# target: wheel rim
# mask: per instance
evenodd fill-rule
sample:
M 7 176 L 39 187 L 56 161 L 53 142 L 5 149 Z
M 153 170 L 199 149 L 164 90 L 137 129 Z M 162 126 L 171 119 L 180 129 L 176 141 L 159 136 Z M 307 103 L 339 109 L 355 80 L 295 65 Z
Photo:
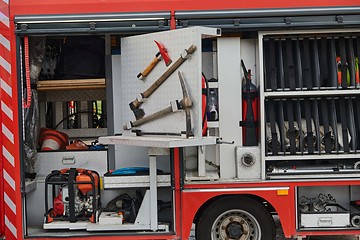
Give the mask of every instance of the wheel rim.
M 260 226 L 258 222 L 255 217 L 248 212 L 237 209 L 233 209 L 235 210 L 230 210 L 223 213 L 217 217 L 212 226 L 211 231 L 211 239 L 214 240 L 261 240 L 261 231 Z

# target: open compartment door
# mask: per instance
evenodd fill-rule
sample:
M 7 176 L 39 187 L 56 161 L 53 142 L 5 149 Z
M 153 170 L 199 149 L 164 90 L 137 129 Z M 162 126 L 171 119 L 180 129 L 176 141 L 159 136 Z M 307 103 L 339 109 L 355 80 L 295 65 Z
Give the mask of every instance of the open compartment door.
M 124 125 L 122 136 L 147 136 L 160 135 L 164 137 L 179 137 L 195 139 L 202 139 L 202 87 L 201 83 L 202 75 L 202 38 L 220 36 L 220 30 L 215 28 L 193 27 L 190 28 L 123 38 L 121 42 L 121 93 L 121 103 L 116 103 L 115 108 L 119 107 L 122 115 L 120 124 Z M 159 61 L 147 75 L 146 73 L 149 65 L 156 55 L 162 46 L 165 54 L 158 57 Z M 162 45 L 159 49 L 155 41 Z M 173 61 L 170 64 L 167 58 Z

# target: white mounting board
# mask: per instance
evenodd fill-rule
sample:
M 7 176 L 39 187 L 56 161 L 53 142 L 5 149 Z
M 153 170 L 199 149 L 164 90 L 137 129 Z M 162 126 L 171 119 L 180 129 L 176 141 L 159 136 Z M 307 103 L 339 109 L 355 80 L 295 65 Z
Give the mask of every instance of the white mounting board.
M 99 137 L 99 144 L 112 145 L 118 145 L 141 146 L 145 147 L 164 148 L 168 148 L 183 147 L 194 146 L 215 145 L 217 141 L 217 137 L 207 137 L 200 139 L 190 138 L 188 139 L 182 138 L 166 137 L 142 136 L 110 136 L 106 137 Z
M 185 84 L 193 104 L 191 109 L 192 129 L 195 138 L 202 138 L 201 80 L 202 64 L 202 56 L 201 52 L 202 46 L 201 39 L 207 37 L 212 37 L 219 36 L 221 32 L 220 29 L 201 27 L 193 27 L 168 31 L 135 36 L 125 38 L 121 39 L 121 93 L 121 102 L 116 104 L 121 104 L 120 108 L 122 115 L 120 124 L 123 125 L 130 121 L 134 121 L 135 117 L 128 104 L 139 97 L 141 93 L 147 89 L 168 69 L 162 61 L 151 71 L 144 81 L 137 78 L 138 73 L 144 70 L 154 57 L 158 50 L 154 40 L 163 44 L 167 50 L 173 65 L 182 53 L 192 45 L 196 45 L 196 51 L 192 54 L 190 59 L 185 61 L 140 107 L 145 110 L 145 116 L 163 109 L 169 106 L 171 101 L 183 99 L 183 95 L 178 75 L 178 71 L 182 71 L 185 79 Z M 136 129 L 146 132 L 179 133 L 186 130 L 185 111 L 179 111 L 143 125 Z M 131 131 L 123 130 L 122 135 L 132 135 Z

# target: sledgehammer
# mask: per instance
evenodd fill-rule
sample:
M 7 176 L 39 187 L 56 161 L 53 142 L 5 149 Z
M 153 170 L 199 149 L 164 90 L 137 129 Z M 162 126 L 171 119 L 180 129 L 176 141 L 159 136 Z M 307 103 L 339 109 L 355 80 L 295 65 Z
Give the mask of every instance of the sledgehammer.
M 144 117 L 145 113 L 144 110 L 139 108 L 142 103 L 142 99 L 147 98 L 171 75 L 178 67 L 187 60 L 189 56 L 195 52 L 196 48 L 196 46 L 192 45 L 187 49 L 185 49 L 184 53 L 180 54 L 180 58 L 167 69 L 150 87 L 142 93 L 140 93 L 140 97 L 129 103 L 130 108 L 134 113 L 136 119 L 138 120 Z

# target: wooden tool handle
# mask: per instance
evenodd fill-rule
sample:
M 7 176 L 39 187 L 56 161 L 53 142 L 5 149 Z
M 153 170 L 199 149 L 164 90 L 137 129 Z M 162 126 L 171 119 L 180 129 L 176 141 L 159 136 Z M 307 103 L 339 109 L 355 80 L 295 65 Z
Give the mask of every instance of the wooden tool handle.
M 147 98 L 170 76 L 180 65 L 186 61 L 188 55 L 189 55 L 195 52 L 196 48 L 196 46 L 192 45 L 186 50 L 186 56 L 182 56 L 173 64 L 168 68 L 168 70 L 161 75 L 147 90 L 142 93 L 143 98 Z
M 172 112 L 172 106 L 170 106 L 168 107 L 157 112 L 156 112 L 144 117 L 141 119 L 131 122 L 131 126 L 133 127 L 137 127 L 142 125 L 144 124 L 160 118 Z
M 145 77 L 150 73 L 161 59 L 157 57 L 155 57 L 150 63 L 143 71 L 144 72 L 139 73 L 137 76 L 138 78 Z
M 139 102 L 138 99 L 133 100 L 130 104 L 129 104 L 131 108 L 138 108 L 141 104 L 140 100 Z

